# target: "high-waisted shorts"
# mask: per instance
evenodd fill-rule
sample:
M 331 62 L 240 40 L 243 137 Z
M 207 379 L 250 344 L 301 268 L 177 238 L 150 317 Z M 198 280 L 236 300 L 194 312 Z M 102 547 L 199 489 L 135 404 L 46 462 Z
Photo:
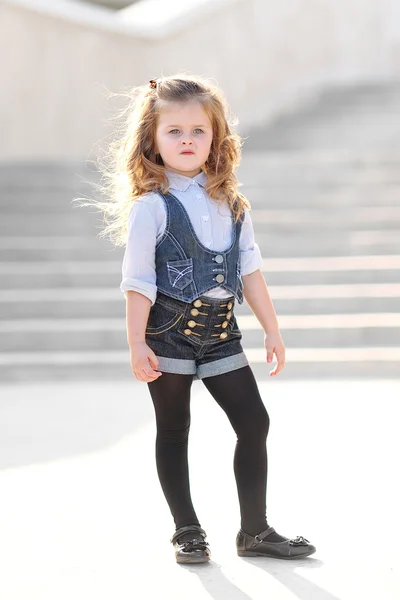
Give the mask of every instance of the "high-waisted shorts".
M 151 307 L 146 330 L 146 342 L 159 359 L 158 370 L 163 372 L 194 375 L 194 379 L 200 379 L 225 373 L 249 365 L 241 344 L 242 334 L 238 327 L 234 313 L 235 297 L 224 299 L 202 296 L 190 303 L 182 302 L 158 292 L 155 303 Z

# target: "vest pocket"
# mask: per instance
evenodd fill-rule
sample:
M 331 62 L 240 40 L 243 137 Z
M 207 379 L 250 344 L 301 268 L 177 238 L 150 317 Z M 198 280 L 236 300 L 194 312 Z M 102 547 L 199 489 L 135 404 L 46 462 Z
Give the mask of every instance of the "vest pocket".
M 172 261 L 167 261 L 168 278 L 171 285 L 174 289 L 182 290 L 188 286 L 189 284 L 193 282 L 193 261 L 192 257 L 187 259 L 178 260 Z

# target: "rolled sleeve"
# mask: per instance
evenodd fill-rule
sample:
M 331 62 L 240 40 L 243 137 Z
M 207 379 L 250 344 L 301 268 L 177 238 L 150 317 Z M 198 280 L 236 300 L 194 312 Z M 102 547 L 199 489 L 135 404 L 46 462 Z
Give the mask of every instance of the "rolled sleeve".
M 156 299 L 157 291 L 157 286 L 143 281 L 138 279 L 125 277 L 121 282 L 120 289 L 122 292 L 133 291 L 140 293 L 150 299 L 152 304 L 154 304 Z
M 258 245 L 255 241 L 254 230 L 249 211 L 246 208 L 245 213 L 245 218 L 242 226 L 242 230 L 240 238 L 240 263 L 242 276 L 244 275 L 248 275 L 259 269 L 262 269 L 263 261 L 260 249 Z
M 150 299 L 153 305 L 156 299 L 157 289 L 156 283 L 155 252 L 157 233 L 157 224 L 149 204 L 145 202 L 137 201 L 133 205 L 129 216 L 127 241 L 122 266 L 122 281 L 120 285 L 121 292 L 134 291 L 141 293 Z

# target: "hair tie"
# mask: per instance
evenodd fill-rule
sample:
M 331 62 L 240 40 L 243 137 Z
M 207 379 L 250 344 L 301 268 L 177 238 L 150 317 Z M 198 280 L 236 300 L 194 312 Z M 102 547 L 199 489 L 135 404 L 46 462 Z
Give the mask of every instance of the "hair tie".
M 157 89 L 157 80 L 153 79 L 149 81 L 150 87 L 150 88 Z

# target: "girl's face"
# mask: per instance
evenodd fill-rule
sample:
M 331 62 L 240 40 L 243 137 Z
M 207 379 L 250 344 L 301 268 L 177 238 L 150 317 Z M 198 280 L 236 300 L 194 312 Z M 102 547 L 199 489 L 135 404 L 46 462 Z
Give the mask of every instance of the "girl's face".
M 188 102 L 169 102 L 165 104 L 159 117 L 156 129 L 156 152 L 161 155 L 166 169 L 188 177 L 193 177 L 198 174 L 209 156 L 213 133 L 210 120 L 201 104 L 195 100 Z

